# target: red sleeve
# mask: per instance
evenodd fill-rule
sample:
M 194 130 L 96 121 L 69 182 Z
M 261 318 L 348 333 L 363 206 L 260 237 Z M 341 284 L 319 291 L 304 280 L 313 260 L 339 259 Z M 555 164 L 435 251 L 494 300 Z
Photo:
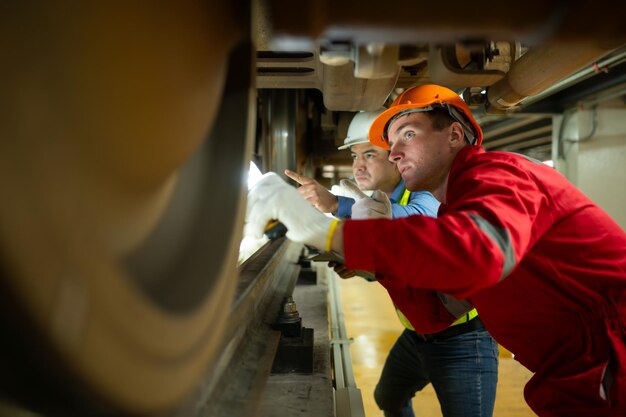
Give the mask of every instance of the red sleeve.
M 382 219 L 349 221 L 344 225 L 344 249 L 347 268 L 373 270 L 401 284 L 417 288 L 437 290 L 462 299 L 468 298 L 477 291 L 495 284 L 505 277 L 551 221 L 549 206 L 550 200 L 539 188 L 532 165 L 539 165 L 521 157 L 505 154 L 466 155 L 454 164 L 450 176 L 447 194 L 447 208 L 437 219 L 420 216 L 391 220 Z M 544 166 L 535 168 L 540 170 L 552 168 Z

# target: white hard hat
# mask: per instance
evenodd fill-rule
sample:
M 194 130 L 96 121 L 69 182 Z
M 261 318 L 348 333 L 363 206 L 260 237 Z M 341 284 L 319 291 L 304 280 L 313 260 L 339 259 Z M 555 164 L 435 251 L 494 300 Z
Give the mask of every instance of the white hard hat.
M 373 112 L 360 111 L 354 116 L 349 126 L 347 136 L 344 140 L 344 144 L 337 148 L 340 150 L 348 148 L 354 145 L 369 142 L 368 135 L 370 127 L 375 119 L 384 111 L 387 109 L 382 108 Z

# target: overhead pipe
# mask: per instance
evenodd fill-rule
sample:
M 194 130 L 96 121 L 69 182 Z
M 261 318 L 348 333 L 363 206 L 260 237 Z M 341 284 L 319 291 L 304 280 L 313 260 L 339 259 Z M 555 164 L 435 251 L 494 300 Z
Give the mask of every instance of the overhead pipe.
M 600 46 L 592 43 L 550 43 L 529 49 L 521 58 L 513 63 L 510 70 L 505 77 L 491 86 L 487 92 L 487 112 L 492 113 L 502 112 L 517 107 L 524 99 L 541 93 L 560 81 L 583 68 L 591 65 L 615 49 Z
M 626 44 L 606 56 L 592 65 L 586 67 L 544 90 L 540 93 L 524 99 L 520 104 L 525 107 L 538 102 L 549 96 L 589 78 L 601 71 L 611 71 L 611 68 L 623 64 L 626 60 Z

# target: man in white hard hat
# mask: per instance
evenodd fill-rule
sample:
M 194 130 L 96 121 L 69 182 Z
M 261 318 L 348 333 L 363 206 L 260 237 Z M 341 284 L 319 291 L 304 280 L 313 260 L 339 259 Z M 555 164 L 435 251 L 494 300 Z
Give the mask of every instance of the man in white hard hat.
M 444 417 L 487 417 L 493 414 L 497 381 L 498 356 L 497 343 L 484 328 L 474 309 L 454 322 L 448 329 L 432 334 L 418 334 L 405 316 L 396 308 L 398 316 L 405 329 L 389 352 L 374 394 L 378 406 L 383 410 L 386 417 L 414 417 L 411 398 L 431 382 L 436 391 Z M 342 184 L 354 198 L 335 196 L 316 181 L 288 170 L 284 173 L 301 185 L 297 191 L 321 211 L 331 213 L 338 217 L 359 219 L 380 217 L 397 218 L 415 215 L 436 216 L 439 203 L 431 193 L 423 191 L 411 192 L 406 189 L 395 164 L 389 161 L 389 151 L 369 143 L 368 134 L 371 124 L 384 109 L 373 112 L 359 112 L 352 119 L 344 143 L 338 150 L 349 149 L 353 159 L 352 170 L 358 189 L 343 180 Z M 373 200 L 388 199 L 390 204 L 367 204 L 367 210 L 360 210 L 361 205 L 354 206 L 355 200 L 367 197 L 359 190 L 374 190 Z M 352 277 L 355 273 L 338 264 L 335 269 L 342 278 Z M 442 303 L 433 291 L 431 302 Z
M 435 217 L 439 203 L 429 192 L 415 192 L 411 193 L 405 188 L 396 166 L 388 160 L 388 151 L 382 148 L 370 144 L 367 134 L 370 126 L 374 120 L 384 109 L 373 112 L 359 112 L 353 118 L 349 126 L 347 136 L 339 150 L 349 149 L 353 160 L 352 167 L 355 182 L 360 190 L 379 190 L 386 194 L 392 201 L 392 211 L 394 217 L 402 217 L 414 214 L 423 214 Z M 335 195 L 313 179 L 298 174 L 289 170 L 285 170 L 285 175 L 297 182 L 300 186 L 297 191 L 314 206 L 323 212 L 332 214 L 341 218 L 352 218 L 352 205 L 356 202 L 354 198 Z

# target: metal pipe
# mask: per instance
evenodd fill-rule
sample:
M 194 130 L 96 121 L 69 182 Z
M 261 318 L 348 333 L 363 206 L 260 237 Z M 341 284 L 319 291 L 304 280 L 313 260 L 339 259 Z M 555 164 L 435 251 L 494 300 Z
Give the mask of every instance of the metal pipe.
M 491 86 L 487 93 L 489 112 L 497 112 L 512 109 L 528 97 L 540 94 L 569 75 L 607 55 L 612 50 L 593 44 L 582 44 L 552 43 L 533 48 L 512 65 L 511 69 L 504 78 Z
M 597 68 L 605 68 L 609 69 L 614 66 L 619 65 L 626 61 L 626 46 L 624 46 L 597 62 L 597 67 L 589 66 L 562 80 L 539 93 L 527 98 L 523 100 L 520 104 L 527 106 L 542 100 L 547 97 L 586 79 L 594 75 L 598 70 Z

